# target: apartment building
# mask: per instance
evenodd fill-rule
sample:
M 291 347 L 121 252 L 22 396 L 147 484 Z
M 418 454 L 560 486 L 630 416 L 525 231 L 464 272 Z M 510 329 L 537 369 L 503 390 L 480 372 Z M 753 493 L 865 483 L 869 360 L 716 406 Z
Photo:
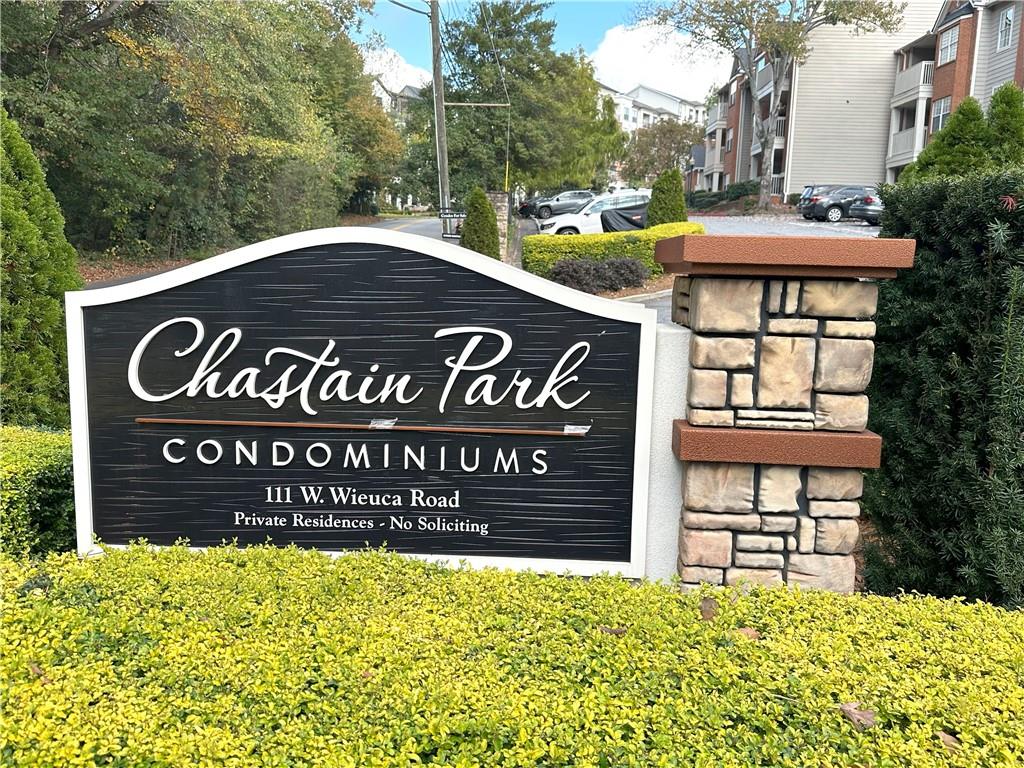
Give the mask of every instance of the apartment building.
M 943 3 L 931 29 L 925 34 L 897 50 L 895 64 L 896 76 L 891 100 L 890 131 L 886 161 L 886 181 L 895 181 L 903 168 L 915 159 L 932 135 L 945 125 L 950 115 L 965 97 L 974 96 L 985 108 L 994 91 L 1006 82 L 1015 82 L 1024 88 L 1024 48 L 1021 44 L 1021 17 L 1024 13 L 1024 4 L 1010 0 L 977 0 L 970 2 L 956 1 Z
M 707 115 L 703 189 L 721 190 L 732 183 L 760 177 L 769 157 L 773 158 L 772 193 L 782 199 L 814 183 L 874 183 L 884 179 L 892 124 L 892 99 L 897 77 L 893 51 L 902 50 L 932 29 L 939 14 L 947 4 L 944 0 L 909 0 L 900 29 L 894 33 L 874 32 L 855 35 L 847 26 L 823 26 L 813 31 L 809 39 L 811 50 L 805 63 L 794 66 L 783 84 L 782 108 L 775 127 L 776 136 L 773 147 L 760 147 L 753 121 L 767 119 L 774 75 L 771 62 L 764 57 L 756 59 L 752 100 L 745 86 L 747 75 L 739 69 L 739 57 L 735 58 L 729 77 Z
M 705 104 L 684 99 L 644 85 L 638 85 L 629 91 L 621 92 L 599 83 L 599 94 L 601 98 L 606 97 L 611 98 L 615 106 L 615 114 L 623 130 L 631 134 L 639 128 L 648 127 L 664 120 L 702 124 L 706 118 Z

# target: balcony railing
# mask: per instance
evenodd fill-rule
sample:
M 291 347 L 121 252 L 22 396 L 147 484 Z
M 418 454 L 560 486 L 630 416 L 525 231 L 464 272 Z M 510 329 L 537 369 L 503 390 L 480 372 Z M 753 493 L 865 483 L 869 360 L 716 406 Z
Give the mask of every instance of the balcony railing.
M 784 190 L 785 184 L 784 185 L 785 179 L 784 174 L 773 174 L 771 180 L 771 195 L 782 195 Z
M 890 144 L 890 150 L 889 155 L 894 156 L 906 153 L 912 152 L 914 147 L 914 137 L 916 129 L 914 127 L 892 134 Z
M 931 97 L 934 69 L 934 62 L 924 61 L 897 73 L 894 81 L 892 105 L 894 106 L 923 97 Z
M 778 148 L 784 146 L 786 133 L 786 117 L 778 117 L 775 123 L 775 138 L 774 147 Z M 761 151 L 761 145 L 759 137 L 755 129 L 752 140 L 751 147 L 751 154 L 756 154 Z M 761 122 L 767 124 L 767 118 Z
M 724 126 L 726 119 L 726 109 L 724 104 L 717 103 L 708 111 L 707 118 L 707 133 Z

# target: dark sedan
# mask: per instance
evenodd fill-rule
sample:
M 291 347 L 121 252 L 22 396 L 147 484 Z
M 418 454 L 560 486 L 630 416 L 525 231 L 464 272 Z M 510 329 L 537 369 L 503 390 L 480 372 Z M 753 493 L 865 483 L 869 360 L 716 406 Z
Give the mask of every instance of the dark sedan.
M 866 185 L 849 185 L 840 187 L 817 196 L 817 200 L 813 204 L 812 215 L 816 220 L 836 223 L 849 216 L 852 205 L 857 201 L 875 191 L 874 187 Z
M 884 206 L 876 190 L 870 189 L 866 195 L 856 201 L 850 206 L 849 213 L 851 218 L 862 220 L 867 222 L 872 225 L 879 225 L 882 214 L 884 210 Z
M 814 218 L 814 206 L 822 196 L 839 188 L 842 185 L 830 184 L 822 184 L 820 185 L 808 185 L 804 187 L 802 194 L 797 204 L 797 212 L 801 214 L 806 219 L 810 219 Z

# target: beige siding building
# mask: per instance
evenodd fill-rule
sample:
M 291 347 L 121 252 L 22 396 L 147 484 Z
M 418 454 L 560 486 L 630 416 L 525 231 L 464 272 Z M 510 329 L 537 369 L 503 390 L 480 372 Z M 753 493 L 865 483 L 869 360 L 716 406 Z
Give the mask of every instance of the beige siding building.
M 894 52 L 930 31 L 943 4 L 940 0 L 910 0 L 904 12 L 903 24 L 898 32 L 890 34 L 879 32 L 854 35 L 845 27 L 823 27 L 814 31 L 811 38 L 812 52 L 805 63 L 794 68 L 791 80 L 783 188 L 786 194 L 800 192 L 805 185 L 815 183 L 873 183 L 885 180 L 891 124 L 891 103 L 896 76 Z

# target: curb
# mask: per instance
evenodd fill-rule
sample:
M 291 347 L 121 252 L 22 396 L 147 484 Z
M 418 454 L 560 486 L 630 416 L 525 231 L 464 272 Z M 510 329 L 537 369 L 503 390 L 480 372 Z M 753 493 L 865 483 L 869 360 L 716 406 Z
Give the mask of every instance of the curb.
M 667 297 L 672 294 L 672 289 L 671 288 L 651 293 L 617 297 L 613 300 L 628 301 L 637 301 Z

